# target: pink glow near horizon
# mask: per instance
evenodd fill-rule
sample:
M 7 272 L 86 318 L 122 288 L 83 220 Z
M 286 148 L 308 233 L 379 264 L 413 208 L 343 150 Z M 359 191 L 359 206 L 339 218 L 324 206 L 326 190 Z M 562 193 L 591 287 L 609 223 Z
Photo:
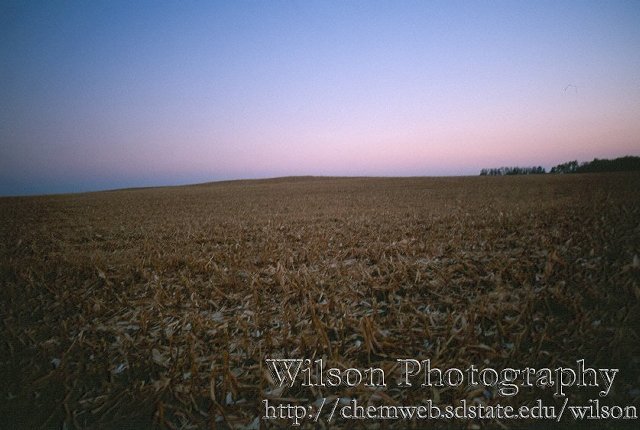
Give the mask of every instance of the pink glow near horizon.
M 640 8 L 636 2 L 585 2 L 577 11 L 572 2 L 484 4 L 473 2 L 372 3 L 357 2 L 290 5 L 277 2 L 262 4 L 215 4 L 194 8 L 152 4 L 135 10 L 125 4 L 83 5 L 72 10 L 60 5 L 15 5 L 2 23 L 8 38 L 0 46 L 7 65 L 0 85 L 4 109 L 0 110 L 0 194 L 14 194 L 292 175 L 393 176 L 477 174 L 481 168 L 508 165 L 552 165 L 575 159 L 582 161 L 640 154 Z

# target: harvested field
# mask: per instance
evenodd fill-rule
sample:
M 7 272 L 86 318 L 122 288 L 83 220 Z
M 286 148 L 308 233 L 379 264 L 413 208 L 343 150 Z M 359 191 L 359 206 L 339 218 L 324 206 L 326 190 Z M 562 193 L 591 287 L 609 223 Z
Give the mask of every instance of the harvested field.
M 579 358 L 592 367 L 621 369 L 603 403 L 640 406 L 640 260 L 640 177 L 639 173 L 455 178 L 291 178 L 213 183 L 193 186 L 0 199 L 0 333 L 1 425 L 20 428 L 229 428 L 290 427 L 291 420 L 259 420 L 265 413 L 262 400 L 316 406 L 320 399 L 357 399 L 362 404 L 413 405 L 430 399 L 443 406 L 465 399 L 475 403 L 531 404 L 538 399 L 559 408 L 563 402 L 549 390 L 524 388 L 514 397 L 499 396 L 491 389 L 460 387 L 399 389 L 392 379 L 385 389 L 366 387 L 276 387 L 266 369 L 265 358 L 323 358 L 328 368 L 381 368 L 391 376 L 397 369 L 396 358 L 430 359 L 439 369 L 489 366 L 493 369 L 574 366 Z M 328 420 L 324 413 L 316 423 L 306 419 L 302 427 L 424 427 L 422 422 Z M 457 426 L 515 427 L 532 423 L 494 420 L 456 422 Z M 598 398 L 596 388 L 569 388 L 570 402 Z

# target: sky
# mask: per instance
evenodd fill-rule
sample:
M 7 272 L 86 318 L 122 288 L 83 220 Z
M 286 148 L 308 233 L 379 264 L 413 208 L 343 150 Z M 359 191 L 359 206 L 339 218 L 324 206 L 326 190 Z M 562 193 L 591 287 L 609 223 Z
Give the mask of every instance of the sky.
M 640 155 L 640 1 L 223 1 L 4 1 L 0 2 L 0 195 L 74 192 L 140 186 L 173 185 L 231 179 L 305 175 L 358 176 L 415 176 L 476 175 L 485 167 L 542 165 L 548 168 L 564 161 Z

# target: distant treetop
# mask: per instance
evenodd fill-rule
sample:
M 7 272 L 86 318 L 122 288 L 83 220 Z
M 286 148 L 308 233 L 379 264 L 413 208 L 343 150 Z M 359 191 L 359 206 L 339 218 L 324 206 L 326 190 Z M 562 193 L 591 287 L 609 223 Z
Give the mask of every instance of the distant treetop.
M 482 169 L 480 175 L 483 176 L 492 176 L 515 175 L 544 174 L 547 171 L 541 166 L 537 166 L 535 167 L 502 167 L 498 168 Z
M 593 161 L 580 163 L 573 161 L 561 164 L 552 168 L 550 173 L 576 173 L 599 172 L 626 171 L 640 170 L 640 157 L 634 156 L 626 156 L 611 160 L 605 159 L 599 159 L 595 158 Z
M 612 160 L 595 158 L 593 161 L 580 163 L 576 160 L 566 162 L 559 164 L 551 169 L 549 173 L 576 173 L 599 172 L 626 171 L 640 170 L 640 157 L 634 156 L 624 156 Z M 542 174 L 546 173 L 545 169 L 540 166 L 535 167 L 516 167 L 484 168 L 480 171 L 480 176 L 526 175 L 531 174 Z

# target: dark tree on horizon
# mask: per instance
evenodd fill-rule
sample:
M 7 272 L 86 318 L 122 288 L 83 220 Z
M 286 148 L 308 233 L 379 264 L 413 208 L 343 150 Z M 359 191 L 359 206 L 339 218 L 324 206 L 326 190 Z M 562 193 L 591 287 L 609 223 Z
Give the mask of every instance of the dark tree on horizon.
M 532 167 L 502 167 L 498 168 L 482 169 L 480 175 L 483 176 L 494 176 L 517 175 L 521 175 L 542 174 L 546 173 L 545 167 L 539 166 L 534 166 Z
M 626 171 L 635 171 L 640 170 L 640 157 L 636 156 L 624 156 L 612 160 L 595 158 L 590 162 L 584 162 L 580 163 L 576 160 L 574 160 L 559 164 L 550 169 L 549 173 L 556 174 L 579 173 L 605 172 Z M 483 168 L 480 173 L 481 176 L 529 175 L 532 174 L 545 174 L 546 170 L 541 166 L 535 167 L 513 167 Z

